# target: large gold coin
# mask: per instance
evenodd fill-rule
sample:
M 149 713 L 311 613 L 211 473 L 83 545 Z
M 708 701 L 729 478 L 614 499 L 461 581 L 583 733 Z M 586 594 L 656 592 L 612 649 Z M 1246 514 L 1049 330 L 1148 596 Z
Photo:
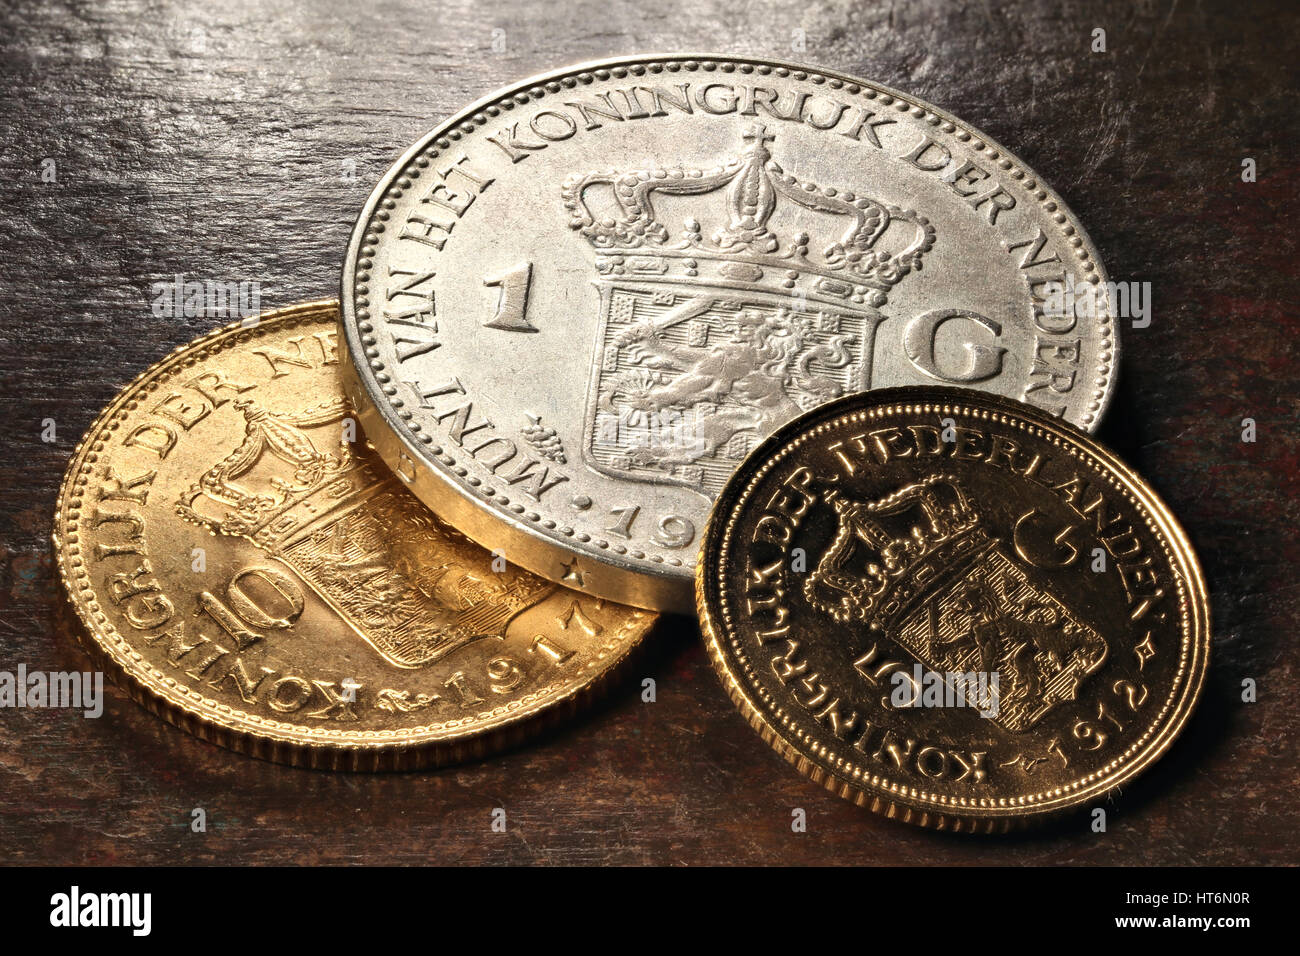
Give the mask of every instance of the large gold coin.
M 579 706 L 632 650 L 657 618 L 654 614 L 587 597 L 543 580 L 476 546 L 431 515 L 364 446 L 338 380 L 337 302 L 318 302 L 279 311 L 203 336 L 146 371 L 104 410 L 73 456 L 59 495 L 54 536 L 58 565 L 95 657 L 150 709 L 205 739 L 273 760 L 308 766 L 349 769 L 399 769 L 469 758 L 518 740 Z
M 905 821 L 941 829 L 998 832 L 1101 799 L 1156 761 L 1187 722 L 1205 678 L 1210 646 L 1208 599 L 1198 563 L 1184 532 L 1144 481 L 1083 432 L 1021 404 L 959 389 L 886 389 L 840 399 L 792 421 L 755 450 L 725 488 L 710 519 L 697 570 L 697 600 L 711 658 L 733 700 L 766 741 L 804 773 L 845 798 Z

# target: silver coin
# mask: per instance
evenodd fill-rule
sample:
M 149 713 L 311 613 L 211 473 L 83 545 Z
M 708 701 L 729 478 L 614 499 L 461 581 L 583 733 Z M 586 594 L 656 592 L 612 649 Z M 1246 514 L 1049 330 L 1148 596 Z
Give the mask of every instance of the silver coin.
M 619 602 L 690 613 L 695 554 L 713 498 L 751 447 L 784 421 L 839 394 L 885 386 L 952 384 L 1013 396 L 1091 431 L 1112 393 L 1119 342 L 1104 270 L 1082 226 L 1037 175 L 990 138 L 920 100 L 864 80 L 779 62 L 663 55 L 593 62 L 537 77 L 481 100 L 424 136 L 388 171 L 363 210 L 349 245 L 341 289 L 351 388 L 369 440 L 419 497 L 468 535 L 535 573 Z M 1088 309 L 1055 307 L 1071 287 L 1093 290 Z

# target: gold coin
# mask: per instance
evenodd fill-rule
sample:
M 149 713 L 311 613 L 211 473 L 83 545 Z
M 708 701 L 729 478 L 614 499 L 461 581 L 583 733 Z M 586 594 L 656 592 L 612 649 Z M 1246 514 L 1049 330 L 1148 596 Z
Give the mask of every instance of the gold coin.
M 577 709 L 634 649 L 657 615 L 578 594 L 528 573 L 473 544 L 429 513 L 364 445 L 338 379 L 337 302 L 318 302 L 272 312 L 199 338 L 144 372 L 101 413 L 72 458 L 59 495 L 53 541 L 62 578 L 96 659 L 149 709 L 205 739 L 268 759 L 316 767 L 365 770 L 400 769 L 470 758 L 518 740 Z
M 710 519 L 697 569 L 697 603 L 712 662 L 736 705 L 768 743 L 810 778 L 853 802 L 917 825 L 961 831 L 1000 832 L 1098 800 L 1144 770 L 1166 750 L 1189 718 L 1205 678 L 1210 647 L 1208 598 L 1198 562 L 1183 531 L 1146 482 L 1083 432 L 1022 404 L 966 390 L 907 388 L 859 393 L 818 408 L 783 427 L 753 452 L 725 488 Z

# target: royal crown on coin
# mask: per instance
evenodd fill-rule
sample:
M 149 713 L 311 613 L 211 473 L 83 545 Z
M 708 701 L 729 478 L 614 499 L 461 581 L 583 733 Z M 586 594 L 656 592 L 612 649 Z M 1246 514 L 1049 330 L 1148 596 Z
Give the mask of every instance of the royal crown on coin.
M 348 410 L 342 399 L 294 413 L 274 413 L 254 401 L 245 400 L 234 403 L 245 417 L 244 441 L 222 460 L 212 465 L 181 497 L 176 506 L 180 516 L 215 533 L 244 537 L 273 554 L 342 507 L 349 506 L 383 479 L 350 454 L 339 430 L 339 447 L 333 452 L 319 450 L 304 430 L 342 421 Z
M 842 622 L 859 621 L 888 632 L 910 612 L 970 566 L 976 558 L 994 544 L 964 493 L 949 476 L 938 475 L 904 486 L 892 494 L 873 501 L 854 501 L 833 489 L 823 496 L 839 518 L 838 533 L 803 587 L 810 605 Z
M 671 168 L 598 171 L 568 178 L 562 192 L 572 228 L 580 230 L 598 252 L 597 269 L 602 275 L 714 287 L 736 291 L 765 291 L 838 305 L 881 307 L 894 286 L 920 266 L 936 237 L 927 219 L 914 212 L 845 190 L 813 184 L 788 173 L 773 160 L 767 146 L 776 138 L 758 124 L 745 131 L 742 152 L 714 169 Z M 669 225 L 656 213 L 655 199 L 670 196 L 700 197 L 679 229 Z M 772 226 L 776 222 L 791 224 L 788 236 L 779 236 Z M 725 190 L 724 204 L 710 195 Z

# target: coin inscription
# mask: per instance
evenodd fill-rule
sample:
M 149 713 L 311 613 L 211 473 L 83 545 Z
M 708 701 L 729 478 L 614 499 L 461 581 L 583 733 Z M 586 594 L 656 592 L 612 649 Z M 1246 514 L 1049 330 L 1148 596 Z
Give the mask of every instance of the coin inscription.
M 1164 751 L 1189 717 L 1204 678 L 1209 652 L 1208 603 L 1197 560 L 1179 526 L 1143 481 L 1085 436 L 1021 405 L 962 389 L 888 389 L 832 402 L 777 430 L 727 484 L 708 529 L 697 573 L 697 598 L 711 658 L 733 700 L 764 738 L 797 767 L 843 797 L 924 826 L 964 830 L 1001 830 L 1099 798 L 1137 774 Z
M 540 719 L 571 711 L 636 645 L 655 615 L 567 590 L 481 549 L 425 509 L 365 446 L 338 379 L 337 303 L 316 303 L 262 316 L 254 326 L 232 326 L 188 345 L 144 374 L 106 409 L 73 458 L 61 493 L 55 534 L 58 559 L 72 602 L 89 631 L 89 646 L 129 687 L 171 719 L 218 742 L 285 762 L 359 770 L 408 767 L 476 756 L 541 726 Z
M 1118 344 L 1101 266 L 1080 224 L 1029 169 L 988 138 L 916 99 L 853 78 L 765 61 L 661 57 L 612 61 L 554 73 L 489 97 L 428 134 L 390 170 L 362 212 L 345 262 L 343 307 L 351 393 L 381 454 L 428 504 L 474 538 L 554 581 L 577 559 L 589 592 L 645 606 L 687 611 L 692 567 L 711 502 L 745 454 L 782 422 L 837 396 L 882 386 L 956 384 L 1014 397 L 1085 428 L 1095 427 L 1109 399 Z M 1090 314 L 1059 313 L 1046 305 L 1053 282 L 1102 288 Z M 545 450 L 528 436 L 549 429 Z

